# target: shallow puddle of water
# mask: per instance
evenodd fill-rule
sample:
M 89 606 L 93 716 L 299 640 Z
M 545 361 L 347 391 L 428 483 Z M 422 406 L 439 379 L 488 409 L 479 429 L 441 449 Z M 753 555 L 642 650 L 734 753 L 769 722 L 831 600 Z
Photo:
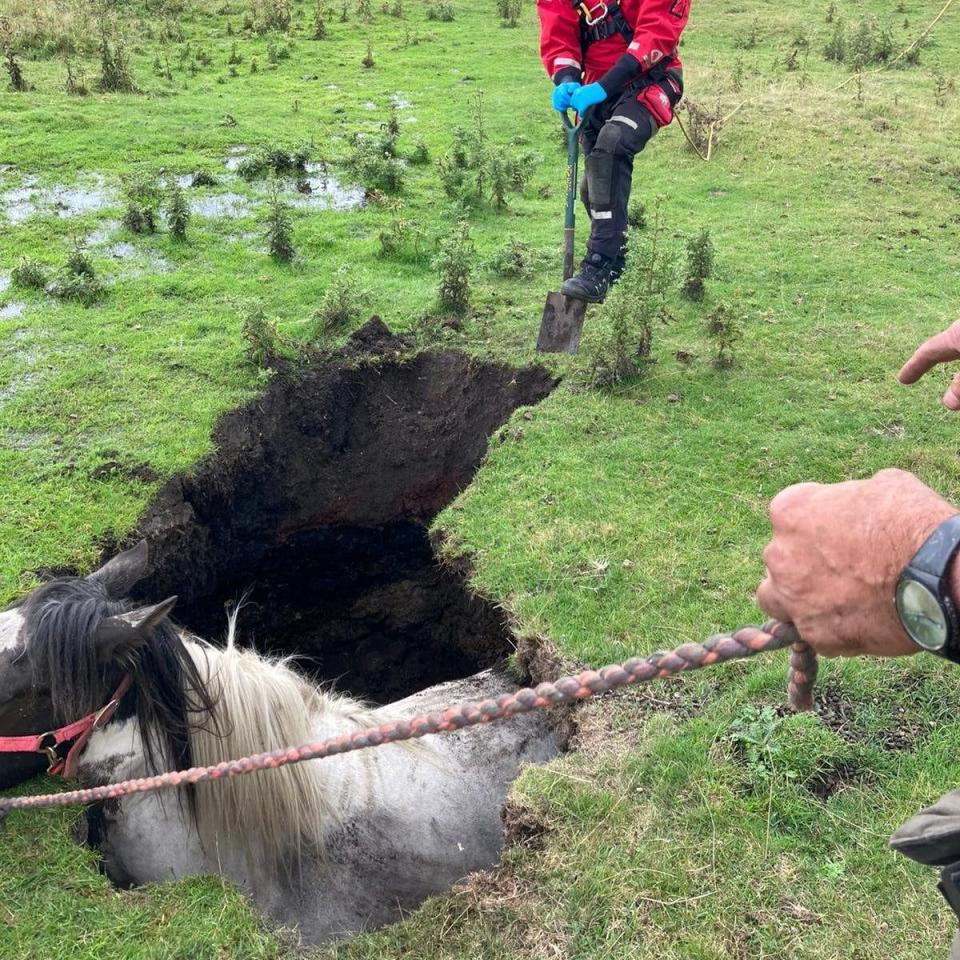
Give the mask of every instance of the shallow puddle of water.
M 0 319 L 11 319 L 20 317 L 26 308 L 24 302 L 14 301 L 0 307 Z
M 192 212 L 200 217 L 209 218 L 239 218 L 253 216 L 254 210 L 248 198 L 238 193 L 229 192 L 204 196 L 190 196 L 189 201 Z
M 25 176 L 18 187 L 0 192 L 0 210 L 7 221 L 18 224 L 40 214 L 52 214 L 65 219 L 101 211 L 115 205 L 119 202 L 115 188 L 108 186 L 104 177 L 98 173 L 72 185 L 60 184 L 44 187 L 40 186 L 38 178 L 34 175 Z
M 136 244 L 126 241 L 118 241 L 105 250 L 106 255 L 117 261 L 139 263 L 137 267 L 122 273 L 117 279 L 122 279 L 141 276 L 147 273 L 169 273 L 174 269 L 174 265 L 165 257 L 155 250 L 148 248 L 140 248 Z
M 390 101 L 393 107 L 398 110 L 406 110 L 412 108 L 412 103 L 406 99 L 399 93 L 395 93 L 390 96 Z
M 309 192 L 298 192 L 292 202 L 296 208 L 332 209 L 338 211 L 358 209 L 364 205 L 365 191 L 361 188 L 342 184 L 333 176 L 328 173 L 323 165 L 318 163 L 309 163 L 306 167 L 307 176 L 301 179 L 300 183 L 309 187 Z
M 10 287 L 12 281 L 11 277 L 8 273 L 0 272 L 0 293 L 2 293 Z
M 250 150 L 249 146 L 245 145 L 235 145 L 229 148 L 229 156 L 222 162 L 228 171 L 236 172 L 245 157 L 249 154 Z

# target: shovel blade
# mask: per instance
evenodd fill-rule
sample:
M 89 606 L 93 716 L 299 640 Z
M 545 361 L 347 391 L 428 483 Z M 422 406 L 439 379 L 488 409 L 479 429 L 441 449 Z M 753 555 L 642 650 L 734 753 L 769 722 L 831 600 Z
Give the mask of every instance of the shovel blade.
M 564 296 L 559 293 L 551 292 L 547 294 L 536 348 L 538 352 L 546 352 L 575 354 L 578 350 L 586 311 L 588 304 L 584 301 Z

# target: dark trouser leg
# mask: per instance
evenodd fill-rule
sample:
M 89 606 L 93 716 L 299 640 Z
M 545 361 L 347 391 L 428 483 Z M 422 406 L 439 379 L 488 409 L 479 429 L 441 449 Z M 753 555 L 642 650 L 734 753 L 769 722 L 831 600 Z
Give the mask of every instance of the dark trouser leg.
M 634 158 L 647 144 L 658 128 L 647 109 L 636 100 L 635 96 L 629 96 L 615 104 L 606 123 L 601 128 L 592 149 L 587 153 L 586 164 L 587 196 L 592 224 L 591 234 L 587 246 L 588 254 L 597 254 L 613 262 L 622 254 L 627 226 L 627 213 L 631 190 Z

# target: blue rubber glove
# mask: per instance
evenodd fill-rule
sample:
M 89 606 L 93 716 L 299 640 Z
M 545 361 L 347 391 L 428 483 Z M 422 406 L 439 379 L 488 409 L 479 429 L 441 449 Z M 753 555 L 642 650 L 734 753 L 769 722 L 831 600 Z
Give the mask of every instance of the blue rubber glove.
M 598 83 L 591 83 L 578 89 L 571 98 L 570 103 L 574 110 L 582 117 L 588 109 L 602 102 L 607 99 L 607 94 L 603 87 Z
M 562 113 L 569 109 L 571 104 L 571 100 L 575 93 L 581 89 L 581 85 L 577 82 L 564 82 L 555 87 L 552 94 L 552 104 L 554 109 Z

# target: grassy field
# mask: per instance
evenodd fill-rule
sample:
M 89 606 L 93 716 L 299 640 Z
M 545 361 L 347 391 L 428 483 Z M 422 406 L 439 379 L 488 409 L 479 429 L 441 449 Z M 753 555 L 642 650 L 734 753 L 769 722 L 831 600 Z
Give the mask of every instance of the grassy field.
M 162 0 L 125 5 L 112 29 L 124 39 L 138 93 L 98 93 L 97 25 L 79 4 L 0 0 L 29 91 L 0 93 L 0 510 L 0 593 L 8 600 L 29 587 L 39 566 L 90 566 L 104 541 L 126 534 L 161 480 L 203 456 L 217 416 L 261 390 L 266 375 L 247 360 L 243 323 L 258 303 L 286 340 L 332 346 L 357 320 L 332 328 L 312 316 L 347 264 L 364 307 L 419 341 L 529 363 L 545 291 L 558 284 L 564 155 L 536 50 L 535 9 L 525 2 L 517 29 L 502 26 L 493 0 L 455 0 L 453 21 L 427 19 L 446 5 L 405 0 L 401 17 L 327 4 L 327 40 L 312 40 L 314 5 L 294 2 L 288 31 L 244 29 L 247 3 Z M 855 75 L 822 55 L 842 19 L 851 48 L 867 18 L 901 50 L 941 11 L 941 0 L 746 3 L 698 2 L 683 47 L 688 98 L 727 120 L 707 164 L 691 151 L 674 124 L 638 160 L 634 194 L 663 215 L 662 247 L 682 256 L 688 237 L 709 230 L 717 267 L 700 305 L 668 291 L 669 322 L 653 327 L 652 361 L 612 389 L 588 385 L 625 302 L 589 318 L 580 357 L 549 360 L 564 381 L 550 399 L 503 431 L 473 486 L 439 519 L 449 550 L 473 557 L 478 589 L 506 605 L 524 633 L 548 638 L 566 658 L 596 665 L 754 621 L 768 499 L 789 482 L 863 477 L 886 465 L 902 466 L 958 500 L 956 421 L 939 408 L 939 384 L 898 388 L 892 375 L 918 342 L 956 319 L 960 293 L 960 7 L 947 9 L 916 64 Z M 785 662 L 775 657 L 607 700 L 586 710 L 578 751 L 524 776 L 515 791 L 530 827 L 497 870 L 427 904 L 399 925 L 320 952 L 321 957 L 711 958 L 933 958 L 944 954 L 953 926 L 928 873 L 887 852 L 884 839 L 900 821 L 960 782 L 960 677 L 934 659 L 826 664 L 818 716 L 782 716 Z M 0 837 L 0 956 L 7 958 L 268 958 L 288 955 L 290 938 L 261 928 L 240 897 L 212 879 L 120 893 L 96 873 L 94 856 L 68 839 L 74 814 L 12 815 Z M 224 162 L 241 148 L 309 142 L 340 182 L 357 186 L 351 135 L 381 136 L 395 103 L 400 156 L 449 156 L 459 126 L 476 133 L 480 92 L 487 149 L 524 171 L 504 210 L 447 196 L 434 163 L 404 165 L 402 187 L 353 210 L 293 207 L 294 264 L 274 262 L 261 235 L 269 200 L 266 181 L 228 177 Z M 230 216 L 192 217 L 185 240 L 124 229 L 123 178 L 188 175 L 211 170 L 218 185 L 184 190 Z M 22 256 L 58 271 L 79 238 L 106 288 L 91 308 L 4 283 Z M 471 310 L 451 325 L 438 305 L 433 249 L 466 216 L 474 244 Z M 742 328 L 732 368 L 717 368 L 707 318 L 722 307 Z M 495 265 L 511 237 L 525 242 L 533 265 L 528 277 L 504 278 Z M 101 197 L 96 209 L 54 208 L 58 188 L 76 186 Z M 74 45 L 70 69 L 85 74 L 88 96 L 66 93 L 63 48 Z M 381 231 L 401 236 L 399 252 L 384 253 Z

